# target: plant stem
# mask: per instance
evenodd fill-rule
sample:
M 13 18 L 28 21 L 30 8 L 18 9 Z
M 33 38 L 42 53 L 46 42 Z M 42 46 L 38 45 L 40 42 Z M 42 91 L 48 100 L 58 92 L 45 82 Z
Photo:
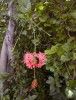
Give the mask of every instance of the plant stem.
M 75 66 L 74 70 L 73 81 L 75 79 L 76 75 L 76 66 Z
M 67 64 L 65 63 L 66 68 L 69 76 L 71 80 L 72 79 L 73 81 L 73 79 L 68 68 Z
M 34 80 L 36 76 L 35 73 L 35 67 L 34 69 Z
M 36 43 L 34 43 L 34 53 L 35 51 L 34 58 L 34 63 L 36 63 L 36 57 L 35 59 L 36 51 Z M 34 69 L 34 80 L 36 76 L 35 71 L 35 66 Z M 34 40 L 35 38 L 35 30 L 33 30 L 34 36 Z
M 42 29 L 42 31 L 48 35 L 49 36 L 51 36 L 49 33 Z M 39 28 L 37 24 L 35 22 L 34 25 L 38 28 Z
M 19 35 L 13 48 L 12 51 L 13 52 L 18 42 L 23 30 L 23 27 Z

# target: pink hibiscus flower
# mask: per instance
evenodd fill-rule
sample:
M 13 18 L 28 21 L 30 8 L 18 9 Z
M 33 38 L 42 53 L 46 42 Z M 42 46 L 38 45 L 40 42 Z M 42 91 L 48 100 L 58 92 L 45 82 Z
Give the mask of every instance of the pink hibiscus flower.
M 40 52 L 35 54 L 35 53 L 29 53 L 28 52 L 24 55 L 24 63 L 26 63 L 26 65 L 29 69 L 32 69 L 36 67 L 41 68 L 42 66 L 46 64 L 45 62 L 47 59 L 46 59 L 46 54 Z M 37 58 L 38 60 L 34 59 Z M 38 60 L 39 60 L 39 61 Z M 38 61 L 38 62 L 37 62 Z
M 36 56 L 39 60 L 39 63 L 37 65 L 38 68 L 40 68 L 47 63 L 44 61 L 48 60 L 46 58 L 46 54 L 40 52 L 36 54 Z
M 34 68 L 35 66 L 34 61 L 34 57 L 33 53 L 29 53 L 27 52 L 24 56 L 24 63 L 26 63 L 26 66 L 30 69 Z

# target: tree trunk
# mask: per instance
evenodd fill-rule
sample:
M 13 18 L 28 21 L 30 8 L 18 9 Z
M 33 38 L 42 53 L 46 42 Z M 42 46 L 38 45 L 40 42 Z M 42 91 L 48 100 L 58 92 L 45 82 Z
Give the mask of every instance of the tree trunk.
M 8 5 L 8 12 L 9 20 L 8 27 L 6 31 L 6 35 L 4 39 L 1 52 L 0 63 L 0 73 L 4 74 L 2 73 L 7 72 L 13 72 L 13 65 L 12 67 L 13 61 L 13 53 L 11 51 L 13 48 L 14 43 L 13 45 L 14 34 L 15 24 L 15 23 L 13 19 L 11 19 L 11 17 L 13 14 L 15 7 L 16 3 L 14 3 L 10 6 L 9 7 L 10 2 Z M 3 94 L 1 93 L 2 91 L 2 86 L 4 85 L 1 85 L 0 90 L 0 94 Z M 2 84 L 2 82 L 0 79 L 0 84 Z M 8 64 L 8 68 L 7 66 Z
M 13 59 L 13 53 L 11 51 L 13 48 L 13 44 L 14 46 L 13 42 L 14 34 L 15 24 L 13 20 L 14 19 L 11 19 L 12 14 L 13 16 L 13 12 L 15 7 L 15 3 L 14 3 L 10 6 L 12 7 L 8 6 L 9 11 L 8 9 L 8 15 L 10 19 L 9 20 L 8 27 L 6 31 L 6 35 L 4 40 L 3 43 L 1 52 L 0 63 L 0 73 L 6 72 L 8 70 L 6 69 L 10 69 L 12 72 L 13 68 L 12 67 L 13 61 L 12 57 Z M 8 65 L 8 68 L 6 68 L 7 64 L 8 63 L 9 67 Z M 7 61 L 8 61 L 8 62 L 7 62 Z

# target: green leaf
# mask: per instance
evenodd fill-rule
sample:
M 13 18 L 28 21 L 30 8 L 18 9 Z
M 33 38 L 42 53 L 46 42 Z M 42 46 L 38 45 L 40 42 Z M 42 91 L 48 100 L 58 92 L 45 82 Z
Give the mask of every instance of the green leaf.
M 73 58 L 75 61 L 76 57 L 76 53 L 73 53 Z
M 41 12 L 44 8 L 44 6 L 39 6 L 39 10 L 41 10 Z
M 5 94 L 9 92 L 10 89 L 7 88 L 5 91 Z
M 50 66 L 50 71 L 53 72 L 55 71 L 55 69 L 51 67 Z
M 49 76 L 47 81 L 45 82 L 49 84 L 54 84 L 54 78 L 50 76 Z
M 57 50 L 57 55 L 60 57 L 65 54 L 65 51 L 60 47 L 58 51 Z
M 69 69 L 73 70 L 75 66 L 75 65 L 72 64 L 68 66 L 69 68 Z
M 75 98 L 76 98 L 76 88 L 74 91 L 73 89 L 73 93 L 72 97 Z
M 31 99 L 29 100 L 34 100 L 38 97 L 35 95 L 30 96 L 33 98 Z
M 29 97 L 24 100 L 34 100 L 38 97 L 35 95 L 31 95 L 33 96 L 27 96 Z
M 53 77 L 49 76 L 47 81 L 45 82 L 49 84 L 50 84 L 50 92 L 54 92 L 55 90 L 55 85 L 54 87 L 55 82 Z
M 39 18 L 40 22 L 46 22 L 47 18 L 47 17 L 43 15 L 44 16 L 40 16 Z
M 21 33 L 26 36 L 27 35 L 27 31 L 25 30 Z
M 60 58 L 62 62 L 67 62 L 71 60 L 72 58 L 72 54 L 70 52 L 66 53 L 66 54 L 61 56 L 61 58 Z
M 57 20 L 53 18 L 52 18 L 49 20 L 50 24 L 56 24 L 57 22 Z
M 62 47 L 64 51 L 69 52 L 73 47 L 74 46 L 70 43 L 65 43 L 65 44 L 60 47 Z
M 76 43 L 74 43 L 74 50 L 76 50 Z
M 6 95 L 6 99 L 9 100 L 10 100 L 10 99 L 9 95 Z
M 68 61 L 69 59 L 68 57 L 67 59 L 65 55 L 62 55 L 61 57 L 61 61 L 64 62 Z
M 26 12 L 26 8 L 23 6 L 17 6 L 17 10 L 18 8 L 21 12 L 25 14 Z
M 45 28 L 46 27 L 50 26 L 50 24 L 44 23 Z
M 37 5 L 38 9 L 42 11 L 44 8 L 42 1 L 41 3 L 38 3 Z
M 71 0 L 67 0 L 65 1 L 69 1 Z
M 64 74 L 65 79 L 66 79 L 70 78 L 68 77 L 68 73 L 66 71 Z
M 42 27 L 37 28 L 40 30 L 38 31 L 42 31 Z
M 74 10 L 73 12 L 72 10 L 71 16 L 74 18 L 76 18 L 76 10 Z
M 45 53 L 48 54 L 53 54 L 57 52 L 58 51 L 58 47 L 61 45 L 59 44 L 56 45 L 51 47 L 51 49 L 47 50 L 45 50 Z
M 25 15 L 23 14 L 18 14 L 19 18 L 25 19 Z
M 68 43 L 72 42 L 75 38 L 76 37 L 70 37 L 67 42 Z
M 35 39 L 31 41 L 33 42 L 32 43 L 36 45 L 40 44 L 39 43 L 39 39 Z
M 31 3 L 30 0 L 18 0 L 18 3 L 19 3 L 21 10 L 23 13 L 28 12 L 31 9 Z M 25 10 L 25 11 L 24 10 Z M 24 11 L 24 12 L 23 11 Z
M 69 86 L 72 87 L 72 88 L 76 86 L 76 80 L 69 80 Z
M 24 87 L 23 92 L 26 93 L 27 93 L 28 89 L 28 88 L 25 89 Z

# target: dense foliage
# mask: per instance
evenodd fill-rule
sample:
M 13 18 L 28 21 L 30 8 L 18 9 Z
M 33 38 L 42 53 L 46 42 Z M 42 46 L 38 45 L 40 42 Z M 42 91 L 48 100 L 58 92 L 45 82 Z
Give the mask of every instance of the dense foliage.
M 0 52 L 1 50 L 2 43 L 5 35 L 5 33 L 7 26 L 7 11 L 8 11 L 6 7 L 7 7 L 7 5 L 2 3 L 1 1 L 0 4 L 0 15 L 1 13 L 0 20 Z
M 13 75 L 7 74 L 4 75 L 6 79 L 5 84 L 7 81 L 8 87 L 5 87 L 3 100 L 68 100 L 73 99 L 75 100 L 76 96 L 76 34 L 75 36 L 76 30 L 76 7 L 75 0 L 41 0 L 17 0 L 18 4 L 14 13 L 12 17 L 15 21 L 16 25 L 14 40 L 15 41 L 15 45 L 12 51 L 14 54 L 14 61 L 15 61 L 13 65 L 14 67 L 14 71 Z M 30 87 L 34 77 L 33 72 L 35 70 L 28 69 L 23 62 L 23 57 L 26 52 L 34 52 L 36 48 L 36 50 L 37 54 L 40 50 L 40 52 L 45 52 L 47 55 L 47 64 L 43 67 L 40 69 L 36 68 L 36 78 L 38 83 L 37 88 L 36 88 L 30 92 L 27 91 Z

